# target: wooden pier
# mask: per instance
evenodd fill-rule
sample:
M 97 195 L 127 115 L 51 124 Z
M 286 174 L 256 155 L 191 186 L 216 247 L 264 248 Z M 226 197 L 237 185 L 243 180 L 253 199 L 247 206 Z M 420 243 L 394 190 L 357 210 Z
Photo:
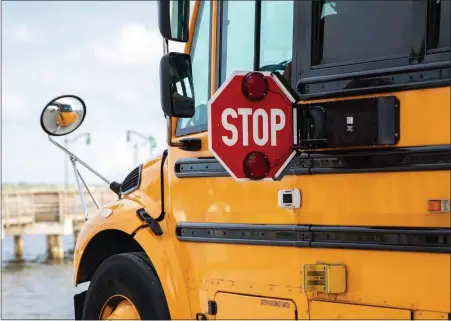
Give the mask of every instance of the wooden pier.
M 74 235 L 74 241 L 76 241 L 79 232 L 85 220 L 80 198 L 79 194 L 77 190 L 65 191 L 58 190 L 24 191 L 18 190 L 16 191 L 6 191 L 2 192 L 2 210 L 1 214 L 2 224 L 2 238 L 7 235 L 14 236 L 15 251 L 16 259 L 20 260 L 23 258 L 24 248 L 23 235 L 43 235 L 47 236 L 48 257 L 52 259 L 60 259 L 64 258 L 64 254 L 62 240 L 62 235 Z M 107 189 L 95 190 L 91 190 L 99 205 L 113 201 L 117 199 L 117 195 Z M 89 194 L 85 190 L 84 197 L 89 213 L 95 212 L 97 208 L 90 198 Z

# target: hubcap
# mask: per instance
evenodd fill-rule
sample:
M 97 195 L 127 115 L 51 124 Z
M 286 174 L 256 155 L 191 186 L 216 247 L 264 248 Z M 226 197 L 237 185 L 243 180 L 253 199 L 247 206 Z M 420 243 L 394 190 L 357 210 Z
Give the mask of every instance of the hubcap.
M 102 320 L 139 320 L 141 319 L 138 311 L 135 306 L 131 301 L 131 300 L 122 295 L 115 295 L 110 297 L 104 305 L 101 311 L 99 319 Z

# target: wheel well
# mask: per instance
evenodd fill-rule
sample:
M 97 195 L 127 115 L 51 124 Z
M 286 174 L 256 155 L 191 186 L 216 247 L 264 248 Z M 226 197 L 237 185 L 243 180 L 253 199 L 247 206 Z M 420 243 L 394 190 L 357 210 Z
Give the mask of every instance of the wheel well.
M 130 235 L 119 230 L 104 230 L 93 237 L 86 248 L 81 259 L 78 269 L 77 279 L 77 283 L 81 283 L 90 281 L 97 267 L 107 258 L 116 254 L 134 252 L 145 252 L 136 240 Z

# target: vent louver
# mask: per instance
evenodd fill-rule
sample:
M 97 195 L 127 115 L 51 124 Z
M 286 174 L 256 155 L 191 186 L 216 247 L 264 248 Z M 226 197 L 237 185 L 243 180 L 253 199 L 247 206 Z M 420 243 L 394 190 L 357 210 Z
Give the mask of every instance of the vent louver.
M 132 192 L 139 188 L 140 184 L 141 176 L 141 167 L 143 166 L 139 166 L 129 173 L 122 183 L 121 190 L 121 194 L 124 195 L 128 193 Z

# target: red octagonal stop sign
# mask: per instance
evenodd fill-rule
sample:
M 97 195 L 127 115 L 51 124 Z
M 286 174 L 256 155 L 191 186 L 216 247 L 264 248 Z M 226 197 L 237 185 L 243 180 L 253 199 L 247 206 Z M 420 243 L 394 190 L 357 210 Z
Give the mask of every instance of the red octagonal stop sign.
M 210 100 L 208 104 L 208 121 L 209 149 L 230 174 L 237 180 L 249 180 L 245 172 L 244 163 L 249 153 L 256 152 L 263 153 L 269 161 L 269 168 L 265 180 L 276 179 L 295 154 L 291 146 L 296 143 L 295 124 L 294 120 L 296 111 L 293 107 L 295 100 L 277 77 L 269 72 L 261 72 L 266 78 L 268 86 L 268 93 L 262 100 L 254 101 L 247 99 L 242 90 L 242 82 L 247 72 L 234 72 L 226 81 Z

